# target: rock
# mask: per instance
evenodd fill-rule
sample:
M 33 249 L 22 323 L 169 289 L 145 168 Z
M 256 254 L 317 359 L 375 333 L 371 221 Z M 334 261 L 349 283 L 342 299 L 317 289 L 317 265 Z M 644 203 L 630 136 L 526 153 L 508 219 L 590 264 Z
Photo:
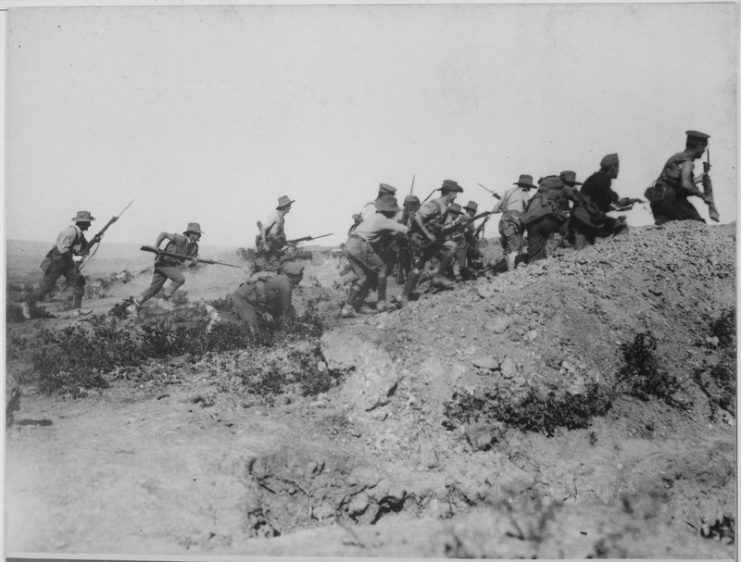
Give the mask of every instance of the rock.
M 368 507 L 370 502 L 369 498 L 367 494 L 362 492 L 353 497 L 347 507 L 348 513 L 350 517 L 355 518 L 361 515 L 366 511 Z
M 509 326 L 511 322 L 510 317 L 504 313 L 496 315 L 485 323 L 484 328 L 487 332 L 497 333 L 501 333 L 505 331 Z
M 320 521 L 334 517 L 335 513 L 335 508 L 327 503 L 322 503 L 315 507 L 312 513 L 315 518 Z
M 439 465 L 439 460 L 432 442 L 424 439 L 420 444 L 418 452 L 419 458 L 419 464 L 426 468 L 437 468 Z
M 493 296 L 498 291 L 493 283 L 479 283 L 476 288 L 477 293 L 480 297 L 485 299 Z
M 367 337 L 363 337 L 362 332 L 353 332 L 346 330 L 333 330 L 323 335 L 320 343 L 328 370 L 352 371 L 342 388 L 341 397 L 344 402 L 364 411 L 370 411 L 389 403 L 391 398 L 404 374 L 390 357 L 388 353 L 381 349 Z
M 472 364 L 476 367 L 481 369 L 494 370 L 499 367 L 499 361 L 489 356 L 479 356 L 472 359 Z
M 517 368 L 516 364 L 514 360 L 508 357 L 507 357 L 500 363 L 500 369 L 503 377 L 508 378 L 512 378 L 515 376 Z
M 488 450 L 491 446 L 502 438 L 504 434 L 504 426 L 499 422 L 492 422 L 490 423 L 482 422 L 468 424 L 465 429 L 466 433 L 466 437 L 470 445 L 476 450 Z
M 708 346 L 709 347 L 713 348 L 717 348 L 719 344 L 719 339 L 716 335 L 711 337 L 706 337 L 705 341 Z
M 528 341 L 532 341 L 536 339 L 539 333 L 535 330 L 531 330 L 525 334 L 525 339 Z

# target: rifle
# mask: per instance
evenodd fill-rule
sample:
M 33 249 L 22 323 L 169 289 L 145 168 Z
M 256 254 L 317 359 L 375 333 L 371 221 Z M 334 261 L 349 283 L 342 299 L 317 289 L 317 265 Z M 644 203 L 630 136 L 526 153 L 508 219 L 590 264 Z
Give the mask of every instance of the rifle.
M 422 202 L 423 203 L 424 203 L 428 200 L 429 200 L 432 195 L 433 195 L 436 190 L 437 192 L 439 188 L 436 188 L 432 190 L 428 195 Z
M 212 265 L 222 265 L 231 267 L 240 268 L 240 266 L 232 264 L 211 260 L 204 259 L 168 252 L 152 246 L 146 245 L 141 246 L 140 250 L 157 254 L 162 256 L 180 259 L 195 261 Z
M 614 203 L 610 203 L 610 210 L 620 212 L 628 211 L 633 209 L 634 204 L 639 203 L 645 203 L 645 201 L 639 198 L 623 198 Z
M 709 146 L 707 149 L 707 161 L 703 163 L 703 175 L 702 179 L 703 191 L 705 195 L 710 197 L 711 201 L 707 203 L 709 211 L 709 215 L 710 219 L 716 222 L 719 222 L 719 214 L 714 204 L 712 182 L 709 173 L 711 167 L 710 162 L 710 157 Z
M 486 224 L 493 214 L 495 214 L 493 210 L 488 212 L 488 214 L 482 223 L 478 226 L 474 232 L 474 236 L 477 240 L 485 228 Z
M 476 184 L 483 188 L 487 191 L 495 198 L 498 200 L 501 200 L 501 196 L 492 190 L 483 185 L 479 183 Z
M 467 225 L 481 218 L 490 216 L 493 211 L 486 211 L 476 215 L 469 221 L 458 222 L 452 225 L 442 229 L 435 234 L 435 239 L 426 244 L 424 248 L 428 248 L 435 244 L 443 242 L 446 236 L 457 231 L 463 230 Z
M 293 245 L 302 242 L 307 241 L 311 241 L 332 235 L 334 233 L 329 233 L 316 236 L 307 236 L 295 239 L 290 240 L 286 240 L 286 245 Z
M 87 263 L 93 258 L 99 248 L 102 237 L 109 227 L 118 220 L 121 215 L 127 210 L 134 200 L 132 200 L 117 216 L 113 216 L 91 240 L 82 251 L 83 259 L 79 264 L 77 268 L 78 272 L 82 270 Z
M 410 191 L 410 195 L 414 194 L 413 193 L 414 186 L 416 175 L 413 175 L 413 179 L 411 185 Z

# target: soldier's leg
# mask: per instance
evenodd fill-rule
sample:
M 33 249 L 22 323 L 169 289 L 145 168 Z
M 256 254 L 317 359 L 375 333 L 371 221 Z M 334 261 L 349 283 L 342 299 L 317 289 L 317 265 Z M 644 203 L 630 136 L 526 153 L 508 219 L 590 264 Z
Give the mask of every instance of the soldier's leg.
M 49 268 L 43 277 L 39 285 L 32 293 L 31 297 L 32 301 L 41 300 L 50 292 L 55 288 L 57 280 L 63 275 L 71 263 L 66 260 L 61 256 L 59 256 L 53 260 Z
M 163 291 L 163 295 L 165 299 L 169 299 L 185 282 L 185 278 L 181 271 L 176 267 L 163 268 L 163 272 L 171 281 L 170 286 Z
M 505 248 L 505 260 L 508 273 L 512 271 L 516 268 L 516 260 L 521 247 L 522 247 L 522 234 L 514 230 L 506 237 Z
M 462 281 L 463 277 L 461 271 L 462 269 L 466 269 L 467 265 L 468 246 L 465 242 L 457 244 L 454 254 L 454 260 L 452 265 L 455 281 Z
M 443 243 L 440 253 L 440 262 L 437 272 L 433 275 L 432 282 L 433 286 L 443 289 L 453 288 L 454 284 L 446 275 L 449 268 L 455 256 L 455 252 L 457 245 L 455 242 L 448 240 Z
M 591 237 L 589 227 L 573 219 L 571 227 L 573 234 L 575 251 L 581 250 L 594 243 L 595 239 L 593 235 Z
M 37 301 L 42 299 L 55 288 L 57 280 L 62 276 L 65 270 L 67 263 L 61 256 L 57 256 L 44 274 L 40 283 L 34 290 L 32 290 L 22 305 L 22 311 L 24 318 L 29 320 L 32 318 L 31 311 L 32 305 Z
M 379 312 L 384 312 L 387 308 L 386 298 L 387 288 L 388 266 L 385 262 L 378 273 L 377 284 L 377 294 L 378 294 L 376 310 Z
M 139 306 L 151 298 L 159 292 L 168 278 L 161 270 L 160 268 L 156 267 L 154 271 L 150 287 L 145 290 L 135 302 Z
M 353 316 L 362 294 L 369 282 L 365 265 L 363 263 L 363 247 L 365 242 L 355 237 L 350 237 L 346 243 L 344 251 L 350 265 L 355 275 L 355 279 L 349 291 L 341 312 L 343 317 Z
M 248 299 L 248 294 L 253 290 L 246 285 L 242 285 L 231 295 L 231 299 L 234 306 L 235 312 L 242 322 L 244 322 L 250 329 L 254 333 L 258 331 L 258 319 L 257 312 L 253 304 Z
M 528 244 L 528 262 L 531 263 L 538 260 L 546 258 L 546 245 L 549 234 L 546 223 L 547 217 L 543 217 L 527 226 Z
M 85 277 L 75 268 L 69 268 L 65 271 L 64 275 L 67 282 L 73 289 L 73 308 L 80 310 L 82 306 L 82 301 L 84 294 L 84 290 L 86 283 Z

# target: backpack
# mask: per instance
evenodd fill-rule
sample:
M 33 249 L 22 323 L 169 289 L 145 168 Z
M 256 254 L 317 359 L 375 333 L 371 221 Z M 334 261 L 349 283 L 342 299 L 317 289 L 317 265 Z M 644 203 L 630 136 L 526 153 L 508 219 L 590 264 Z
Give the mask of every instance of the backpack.
M 545 216 L 552 215 L 556 218 L 566 220 L 566 212 L 568 205 L 568 199 L 562 187 L 550 187 L 544 182 L 533 197 L 529 200 L 526 209 L 519 219 L 523 225 L 528 225 Z

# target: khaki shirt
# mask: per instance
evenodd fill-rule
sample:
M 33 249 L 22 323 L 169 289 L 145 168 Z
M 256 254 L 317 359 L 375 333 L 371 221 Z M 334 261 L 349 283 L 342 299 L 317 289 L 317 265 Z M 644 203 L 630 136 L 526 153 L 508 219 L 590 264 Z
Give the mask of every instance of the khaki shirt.
M 377 212 L 365 219 L 357 226 L 353 233 L 372 244 L 380 242 L 385 235 L 392 234 L 406 234 L 410 228 L 400 223 L 394 218 L 389 218 Z
M 70 252 L 74 255 L 79 255 L 87 244 L 87 242 L 81 229 L 76 225 L 69 226 L 59 233 L 55 245 L 56 248 L 60 254 L 66 254 Z

